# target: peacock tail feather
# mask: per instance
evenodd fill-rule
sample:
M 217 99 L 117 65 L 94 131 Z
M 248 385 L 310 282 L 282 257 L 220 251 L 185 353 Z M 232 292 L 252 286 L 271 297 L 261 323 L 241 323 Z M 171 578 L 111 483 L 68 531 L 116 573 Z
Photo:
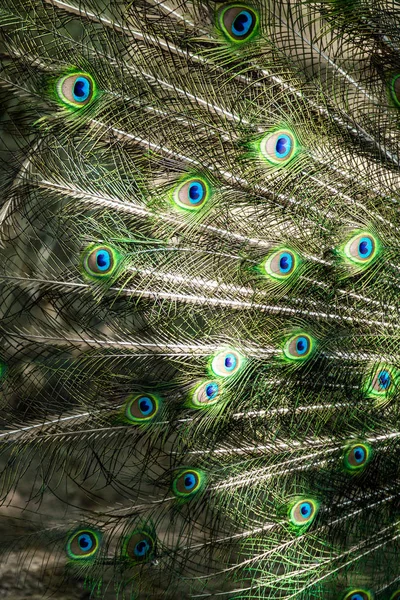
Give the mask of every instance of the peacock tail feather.
M 0 596 L 10 598 L 96 598 L 124 600 L 162 599 L 393 600 L 400 598 L 400 408 L 400 209 L 400 5 L 398 0 L 258 0 L 223 2 L 206 0 L 0 0 L 0 167 L 0 383 L 1 387 L 0 478 Z

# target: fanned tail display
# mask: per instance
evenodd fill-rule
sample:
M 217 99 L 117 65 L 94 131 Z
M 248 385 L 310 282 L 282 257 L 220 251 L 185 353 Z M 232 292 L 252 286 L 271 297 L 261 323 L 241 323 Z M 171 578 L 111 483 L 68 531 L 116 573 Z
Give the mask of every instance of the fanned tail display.
M 125 600 L 160 599 L 395 600 L 400 598 L 400 428 L 400 236 L 400 3 L 396 0 L 260 0 L 225 2 L 204 0 L 0 0 L 1 185 L 0 204 L 0 511 L 2 598 L 96 598 Z

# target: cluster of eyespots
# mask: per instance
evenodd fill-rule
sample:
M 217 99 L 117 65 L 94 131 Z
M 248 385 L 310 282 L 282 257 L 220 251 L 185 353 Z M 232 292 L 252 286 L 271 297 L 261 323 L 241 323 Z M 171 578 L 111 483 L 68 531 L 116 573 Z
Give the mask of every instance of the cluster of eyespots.
M 245 4 L 237 3 L 234 3 L 223 6 L 218 13 L 218 23 L 220 28 L 227 39 L 236 44 L 247 42 L 257 33 L 259 26 L 259 17 L 257 12 L 252 8 Z
M 159 397 L 151 394 L 147 394 L 143 395 L 137 395 L 129 398 L 125 406 L 125 417 L 131 422 L 137 424 L 142 423 L 146 423 L 153 420 L 160 411 L 161 401 Z
M 376 398 L 385 398 L 395 390 L 398 379 L 398 372 L 386 365 L 382 365 L 375 369 L 375 370 L 370 378 L 368 378 L 366 385 L 366 390 L 369 397 Z
M 400 107 L 400 74 L 396 74 L 391 80 L 389 88 L 391 97 L 395 104 L 399 107 Z
M 92 558 L 97 552 L 100 546 L 100 534 L 96 531 L 92 529 L 82 529 L 75 532 L 68 538 L 66 548 L 67 555 L 74 560 L 82 560 Z
M 319 508 L 319 505 L 317 501 L 309 498 L 305 498 L 300 500 L 293 504 L 290 509 L 289 516 L 291 522 L 294 526 L 304 528 L 302 527 L 307 527 L 312 523 L 316 516 Z
M 282 165 L 287 163 L 295 156 L 297 148 L 297 142 L 292 132 L 286 129 L 276 130 L 265 135 L 260 142 L 260 151 L 263 157 L 269 162 L 276 165 Z
M 219 352 L 212 358 L 211 365 L 211 370 L 214 375 L 222 377 L 228 377 L 238 372 L 242 367 L 244 363 L 244 359 L 236 349 L 229 348 Z
M 191 498 L 201 490 L 203 489 L 206 481 L 205 473 L 203 471 L 196 469 L 187 469 L 180 471 L 173 481 L 172 486 L 172 491 L 176 497 L 182 500 Z
M 315 348 L 315 341 L 309 334 L 305 333 L 300 333 L 289 338 L 284 345 L 283 352 L 286 358 L 292 361 L 300 361 L 305 360 L 309 358 L 313 352 Z
M 346 259 L 356 265 L 361 267 L 370 264 L 375 259 L 379 252 L 380 248 L 379 240 L 375 236 L 368 232 L 359 232 L 352 236 L 347 242 L 344 247 L 344 254 Z
M 172 197 L 177 206 L 186 210 L 196 211 L 206 203 L 211 194 L 211 189 L 208 183 L 205 179 L 198 177 L 195 178 L 187 179 L 178 185 L 178 187 L 172 192 Z
M 195 408 L 201 408 L 210 406 L 215 404 L 219 401 L 220 391 L 221 393 L 220 385 L 215 381 L 206 381 L 197 386 L 194 390 L 191 397 L 190 402 L 191 406 Z
M 96 92 L 96 86 L 92 77 L 86 73 L 78 72 L 80 73 L 69 74 L 64 76 L 59 79 L 56 85 L 56 90 L 59 97 L 64 104 L 74 108 L 80 108 L 90 103 L 94 97 Z
M 281 281 L 287 279 L 294 274 L 299 264 L 299 259 L 296 253 L 287 248 L 282 248 L 276 251 L 275 251 L 267 258 L 263 264 L 265 273 L 270 277 L 275 280 Z
M 369 591 L 364 589 L 355 589 L 346 593 L 344 597 L 343 596 L 343 600 L 373 600 L 373 596 L 372 592 Z
M 142 563 L 147 562 L 153 558 L 154 556 L 156 545 L 153 535 L 146 529 L 137 529 L 129 536 L 126 539 L 123 546 L 123 553 L 126 558 L 135 563 Z
M 87 248 L 83 255 L 83 267 L 86 274 L 93 278 L 99 279 L 111 275 L 116 268 L 119 258 L 117 252 L 111 247 L 104 245 L 98 245 L 94 246 Z
M 346 450 L 344 456 L 344 465 L 346 470 L 351 472 L 355 472 L 363 470 L 370 460 L 372 455 L 372 451 L 371 446 L 365 443 L 356 443 L 349 446 Z

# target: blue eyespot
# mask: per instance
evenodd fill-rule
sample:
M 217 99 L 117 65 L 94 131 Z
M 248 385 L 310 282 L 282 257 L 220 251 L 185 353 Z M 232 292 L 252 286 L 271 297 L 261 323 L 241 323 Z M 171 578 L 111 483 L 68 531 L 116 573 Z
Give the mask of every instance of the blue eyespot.
M 96 261 L 97 269 L 100 271 L 107 271 L 110 267 L 111 262 L 111 258 L 109 253 L 107 250 L 101 249 L 103 250 L 98 250 L 96 253 Z
M 366 266 L 371 263 L 373 259 L 377 257 L 381 250 L 380 244 L 378 238 L 368 232 L 357 233 L 350 238 L 343 248 L 345 257 L 352 262 L 357 264 L 360 266 Z
M 253 18 L 250 12 L 246 10 L 242 10 L 237 16 L 234 20 L 232 26 L 232 33 L 236 36 L 240 37 L 246 35 L 252 27 L 253 23 Z
M 375 398 L 378 402 L 382 401 L 384 402 L 389 401 L 393 392 L 395 392 L 398 386 L 399 378 L 399 373 L 397 369 L 385 364 L 380 364 L 372 372 L 372 374 L 366 377 L 364 389 L 368 397 Z
M 288 359 L 293 360 L 304 360 L 309 357 L 310 357 L 316 346 L 315 341 L 312 337 L 305 333 L 301 333 L 290 338 L 286 343 L 283 349 L 284 354 Z
M 225 367 L 226 371 L 230 371 L 234 370 L 237 364 L 237 359 L 235 355 L 231 353 L 230 353 L 226 355 L 224 363 Z
M 295 272 L 299 262 L 299 258 L 293 251 L 286 248 L 282 248 L 270 254 L 264 263 L 264 268 L 266 272 L 272 279 L 280 281 L 286 280 Z
M 356 463 L 360 464 L 360 463 L 364 462 L 366 455 L 365 451 L 361 446 L 357 446 L 359 447 L 354 448 L 354 458 L 356 462 Z
M 211 363 L 211 369 L 212 373 L 218 376 L 223 377 L 228 377 L 238 372 L 241 367 L 243 366 L 244 362 L 243 358 L 236 349 L 232 348 L 226 348 L 213 356 Z
M 192 407 L 199 408 L 207 407 L 211 405 L 215 404 L 219 401 L 220 391 L 220 387 L 218 383 L 214 381 L 206 381 L 195 388 L 189 402 Z
M 257 30 L 259 18 L 254 10 L 247 6 L 242 4 L 230 4 L 223 7 L 219 14 L 219 23 L 222 30 L 226 37 L 232 42 L 240 43 L 250 39 Z
M 343 600 L 371 600 L 373 599 L 373 595 L 370 591 L 361 589 L 357 589 L 359 590 L 353 590 L 347 593 L 344 598 Z
M 311 499 L 301 500 L 297 502 L 291 507 L 290 514 L 290 519 L 293 525 L 297 527 L 302 527 L 309 526 L 314 519 L 317 513 L 319 506 L 318 502 Z
M 195 469 L 191 469 L 182 471 L 181 471 L 174 480 L 172 484 L 172 492 L 181 500 L 187 500 L 191 498 L 203 488 L 206 482 L 206 477 L 203 471 Z
M 150 548 L 150 546 L 147 540 L 143 539 L 135 545 L 134 552 L 135 556 L 140 557 L 141 557 L 145 556 L 148 552 Z
M 360 472 L 366 467 L 369 462 L 371 458 L 372 452 L 372 448 L 367 444 L 361 443 L 357 443 L 348 447 L 345 452 L 344 457 L 344 465 L 346 470 L 350 472 Z
M 99 278 L 112 273 L 116 266 L 118 258 L 118 254 L 111 247 L 105 246 L 99 246 L 93 247 L 94 246 L 88 248 L 84 256 L 83 265 L 87 274 L 93 277 Z
M 82 534 L 78 536 L 78 544 L 80 549 L 84 552 L 90 552 L 94 545 L 94 542 L 92 538 L 89 534 L 85 533 Z
M 75 101 L 80 102 L 85 102 L 90 95 L 91 91 L 91 83 L 87 77 L 79 76 L 75 81 L 73 88 L 73 97 Z
M 219 391 L 219 387 L 217 383 L 211 383 L 206 386 L 205 391 L 206 396 L 208 400 L 210 400 L 214 399 L 217 395 Z
M 391 379 L 390 374 L 387 370 L 382 370 L 378 375 L 378 381 L 380 389 L 385 390 L 387 390 L 391 384 Z
M 173 192 L 172 196 L 174 201 L 179 207 L 190 210 L 196 210 L 205 204 L 210 196 L 210 187 L 205 180 L 198 178 L 187 180 L 180 184 Z
M 311 505 L 309 502 L 305 502 L 301 504 L 300 508 L 300 512 L 303 518 L 307 518 L 311 515 L 312 509 Z
M 153 557 L 155 550 L 155 541 L 152 535 L 147 529 L 137 529 L 126 540 L 125 538 L 123 549 L 124 555 L 135 563 L 149 561 Z
M 292 147 L 292 140 L 288 135 L 284 134 L 280 134 L 277 139 L 275 149 L 276 158 L 281 159 L 286 158 L 291 151 Z
M 193 489 L 197 483 L 197 480 L 194 474 L 193 473 L 189 473 L 184 476 L 184 486 L 187 491 L 189 491 Z
M 264 158 L 275 165 L 288 163 L 296 154 L 297 144 L 296 140 L 292 132 L 287 129 L 280 129 L 267 133 L 260 142 L 260 150 Z
M 78 531 L 68 538 L 66 548 L 67 554 L 71 560 L 87 560 L 92 558 L 98 551 L 100 544 L 100 535 L 92 529 Z
M 372 600 L 373 598 L 373 594 L 367 590 L 363 590 L 359 589 L 357 590 L 353 590 L 347 593 L 343 599 L 344 600 Z
M 287 252 L 284 252 L 280 255 L 279 260 L 279 269 L 282 274 L 285 274 L 291 271 L 293 267 L 293 255 Z
M 188 191 L 189 201 L 193 204 L 197 204 L 201 202 L 204 196 L 205 192 L 203 186 L 201 182 L 196 181 L 191 183 L 190 183 Z
M 358 251 L 360 258 L 364 259 L 364 260 L 370 257 L 374 249 L 372 240 L 368 237 L 364 237 L 360 239 L 358 246 Z
M 303 355 L 308 352 L 309 346 L 309 340 L 305 337 L 301 336 L 297 338 L 296 345 L 296 351 L 299 356 Z
M 145 416 L 147 416 L 153 412 L 154 408 L 154 404 L 152 400 L 148 397 L 142 397 L 139 401 L 139 406 L 141 413 Z

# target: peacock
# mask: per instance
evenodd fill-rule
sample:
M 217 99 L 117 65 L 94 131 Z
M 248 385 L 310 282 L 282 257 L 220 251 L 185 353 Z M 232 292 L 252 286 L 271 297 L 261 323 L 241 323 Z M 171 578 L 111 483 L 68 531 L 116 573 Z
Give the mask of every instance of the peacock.
M 45 598 L 123 600 L 400 600 L 400 1 L 384 0 L 0 0 L 0 596 L 14 600 Z

